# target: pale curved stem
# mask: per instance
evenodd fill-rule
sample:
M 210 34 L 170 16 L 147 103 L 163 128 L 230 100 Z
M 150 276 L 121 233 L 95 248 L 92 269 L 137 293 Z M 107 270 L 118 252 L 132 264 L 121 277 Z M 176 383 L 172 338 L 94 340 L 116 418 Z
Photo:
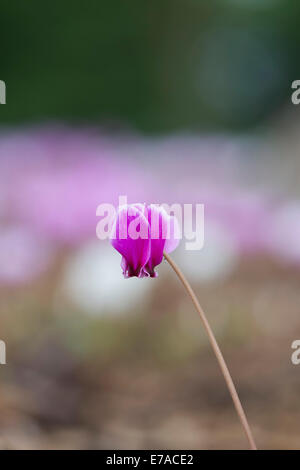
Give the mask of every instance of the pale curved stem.
M 250 445 L 250 449 L 257 450 L 255 442 L 250 428 L 234 384 L 229 371 L 215 337 L 206 317 L 193 290 L 178 266 L 170 257 L 167 253 L 164 253 L 164 257 L 173 269 L 189 294 L 202 321 L 212 347 L 215 354 L 223 375 L 233 401 L 236 410 Z

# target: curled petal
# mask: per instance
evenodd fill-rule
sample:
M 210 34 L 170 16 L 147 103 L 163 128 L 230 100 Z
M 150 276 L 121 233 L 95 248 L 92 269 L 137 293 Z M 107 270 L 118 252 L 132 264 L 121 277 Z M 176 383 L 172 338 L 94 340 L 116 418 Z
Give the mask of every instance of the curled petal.
M 150 205 L 148 208 L 148 219 L 150 227 L 151 243 L 151 251 L 149 260 L 144 270 L 152 277 L 158 276 L 154 269 L 154 268 L 162 262 L 163 256 L 163 252 L 165 251 L 169 252 L 174 250 L 177 246 L 179 242 L 179 238 L 175 239 L 175 235 L 178 235 L 178 224 L 177 219 L 169 216 L 163 208 L 155 205 Z
M 135 276 L 144 278 L 145 274 L 144 268 L 148 261 L 150 256 L 150 227 L 147 219 L 140 208 L 140 207 L 133 205 L 120 206 L 111 234 L 111 244 L 122 256 L 121 266 L 125 277 L 131 277 Z

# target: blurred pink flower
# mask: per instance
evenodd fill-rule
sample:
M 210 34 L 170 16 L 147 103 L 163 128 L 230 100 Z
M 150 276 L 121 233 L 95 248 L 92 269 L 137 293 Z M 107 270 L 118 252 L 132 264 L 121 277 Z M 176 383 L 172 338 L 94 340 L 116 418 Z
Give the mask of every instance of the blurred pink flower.
M 149 184 L 147 179 L 131 156 L 123 152 L 121 146 L 116 144 L 117 139 L 113 140 L 92 130 L 73 130 L 63 127 L 26 130 L 0 136 L 0 181 L 1 185 L 0 206 L 1 212 L 1 199 L 3 199 L 2 209 L 4 217 L 13 218 L 28 225 L 42 236 L 48 239 L 64 243 L 73 244 L 95 237 L 96 217 L 96 209 L 99 204 L 107 202 L 117 205 L 119 194 L 126 194 L 129 200 L 147 200 L 147 196 Z
M 283 262 L 297 266 L 300 266 L 300 200 L 295 200 L 280 205 L 278 209 L 274 213 L 268 228 L 266 235 L 266 249 L 268 249 L 270 254 L 278 258 Z
M 105 201 L 117 206 L 119 195 L 126 194 L 129 203 L 139 199 L 148 203 L 201 203 L 205 205 L 205 223 L 217 226 L 228 235 L 236 253 L 241 256 L 263 253 L 284 257 L 291 262 L 299 258 L 294 238 L 283 247 L 280 241 L 282 236 L 281 209 L 273 203 L 281 198 L 276 198 L 276 188 L 264 184 L 258 189 L 255 184 L 260 168 L 252 157 L 259 150 L 257 141 L 247 138 L 243 139 L 230 136 L 173 136 L 162 138 L 108 135 L 95 128 L 85 129 L 54 125 L 45 127 L 30 127 L 13 130 L 3 129 L 0 133 L 0 216 L 4 223 L 30 227 L 31 232 L 41 239 L 71 245 L 94 239 L 97 222 L 96 207 Z M 292 233 L 287 229 L 287 237 L 292 238 Z M 290 218 L 286 224 L 291 225 Z
M 5 227 L 1 227 L 0 234 L 0 284 L 11 285 L 21 284 L 29 282 L 49 268 L 53 255 L 53 251 L 49 244 L 31 232 L 28 228 L 20 226 L 9 226 Z

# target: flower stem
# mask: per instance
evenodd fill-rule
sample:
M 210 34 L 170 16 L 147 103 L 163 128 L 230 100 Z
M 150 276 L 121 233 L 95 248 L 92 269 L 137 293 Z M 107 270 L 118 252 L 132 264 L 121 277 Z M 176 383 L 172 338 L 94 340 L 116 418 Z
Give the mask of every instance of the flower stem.
M 169 264 L 173 269 L 179 278 L 191 298 L 194 305 L 202 321 L 212 347 L 215 354 L 223 375 L 233 401 L 236 410 L 250 445 L 250 449 L 257 450 L 255 442 L 250 428 L 234 384 L 229 371 L 215 337 L 206 317 L 193 290 L 178 266 L 170 257 L 167 253 L 164 253 L 164 257 Z

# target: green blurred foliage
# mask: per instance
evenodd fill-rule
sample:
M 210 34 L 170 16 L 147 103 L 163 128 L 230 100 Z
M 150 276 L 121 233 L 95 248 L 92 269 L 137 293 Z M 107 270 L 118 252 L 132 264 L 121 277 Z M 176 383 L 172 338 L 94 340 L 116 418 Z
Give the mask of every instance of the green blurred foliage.
M 116 0 L 109 1 L 89 0 L 83 3 L 77 0 L 44 2 L 33 0 L 21 2 L 3 0 L 1 4 L 0 27 L 1 60 L 0 77 L 7 85 L 7 105 L 0 108 L 0 122 L 4 124 L 61 120 L 120 124 L 148 132 L 161 132 L 181 129 L 226 128 L 246 128 L 262 121 L 289 99 L 291 81 L 300 77 L 298 54 L 300 39 L 300 4 L 296 1 L 215 0 L 208 2 L 197 0 L 128 1 Z

